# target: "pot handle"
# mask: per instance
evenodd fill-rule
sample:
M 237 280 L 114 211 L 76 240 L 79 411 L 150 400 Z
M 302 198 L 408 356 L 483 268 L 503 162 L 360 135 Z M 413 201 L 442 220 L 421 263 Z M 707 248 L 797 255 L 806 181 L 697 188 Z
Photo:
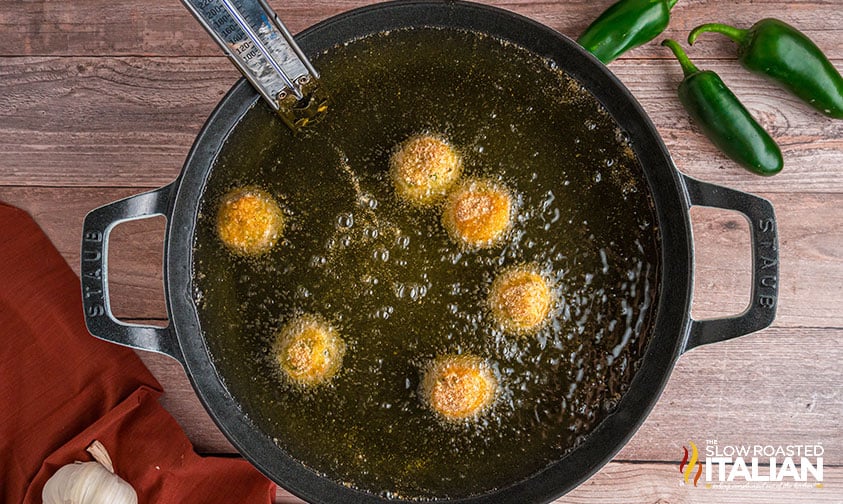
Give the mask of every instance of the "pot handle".
M 171 325 L 160 327 L 124 323 L 118 320 L 111 311 L 108 281 L 108 246 L 110 234 L 114 227 L 123 222 L 161 215 L 167 218 L 168 209 L 175 186 L 175 182 L 158 189 L 126 198 L 95 209 L 88 213 L 84 221 L 81 257 L 81 273 L 82 295 L 85 319 L 88 331 L 97 338 L 133 348 L 163 353 L 183 363 L 183 358 Z
M 697 346 L 727 340 L 766 328 L 771 325 L 775 318 L 778 295 L 779 261 L 776 218 L 772 205 L 768 200 L 754 195 L 704 182 L 683 175 L 686 190 L 691 206 L 697 205 L 738 211 L 746 217 L 750 226 L 752 258 L 752 281 L 750 306 L 744 312 L 734 317 L 704 320 L 692 320 L 690 331 L 683 353 Z

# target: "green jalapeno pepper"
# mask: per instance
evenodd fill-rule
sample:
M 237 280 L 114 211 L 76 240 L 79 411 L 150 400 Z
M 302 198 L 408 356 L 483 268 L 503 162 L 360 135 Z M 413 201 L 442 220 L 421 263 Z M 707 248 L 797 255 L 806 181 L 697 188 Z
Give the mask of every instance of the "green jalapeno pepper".
M 678 0 L 621 0 L 610 7 L 599 16 L 580 36 L 577 42 L 606 65 L 625 52 L 641 45 L 653 39 L 663 32 L 669 22 L 670 12 Z
M 754 119 L 748 111 L 714 71 L 700 71 L 692 62 L 676 41 L 668 39 L 661 44 L 670 48 L 678 59 L 683 70 L 684 78 L 678 89 L 680 100 L 692 118 L 700 127 L 708 138 L 730 158 L 755 173 L 766 176 L 778 173 L 783 168 L 783 158 L 778 145 Z
M 738 58 L 740 63 L 750 71 L 769 77 L 821 112 L 833 118 L 843 119 L 843 78 L 819 48 L 805 35 L 793 27 L 779 20 L 767 18 L 757 22 L 750 29 L 740 29 L 728 25 L 713 23 L 701 25 L 691 31 L 688 38 L 689 43 L 693 44 L 699 35 L 706 32 L 717 32 L 725 35 L 738 44 Z

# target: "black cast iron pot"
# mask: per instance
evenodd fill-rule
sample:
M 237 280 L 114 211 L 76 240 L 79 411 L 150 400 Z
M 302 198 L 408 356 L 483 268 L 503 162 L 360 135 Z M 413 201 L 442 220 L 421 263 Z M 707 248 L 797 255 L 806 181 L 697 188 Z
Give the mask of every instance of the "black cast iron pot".
M 629 388 L 617 406 L 579 446 L 562 459 L 529 478 L 488 493 L 458 500 L 467 503 L 525 503 L 550 501 L 584 481 L 614 456 L 635 432 L 657 400 L 678 357 L 699 345 L 722 341 L 765 328 L 773 322 L 776 306 L 778 265 L 776 223 L 772 205 L 762 198 L 692 179 L 677 172 L 658 133 L 638 102 L 608 69 L 570 39 L 542 25 L 503 10 L 464 2 L 408 2 L 381 4 L 345 13 L 318 24 L 296 37 L 308 56 L 366 34 L 405 27 L 436 26 L 474 30 L 513 42 L 550 59 L 592 93 L 627 132 L 645 174 L 655 205 L 661 237 L 660 283 L 655 320 L 646 354 Z M 234 446 L 263 473 L 299 497 L 312 502 L 372 503 L 386 501 L 382 497 L 354 490 L 316 474 L 285 453 L 271 438 L 257 429 L 243 416 L 219 376 L 203 339 L 192 291 L 192 269 L 194 234 L 204 184 L 227 135 L 260 96 L 242 79 L 217 106 L 196 140 L 178 179 L 164 187 L 95 209 L 86 217 L 83 230 L 81 270 L 85 316 L 89 332 L 100 338 L 135 348 L 165 353 L 181 363 L 207 411 Z M 689 208 L 695 205 L 723 208 L 743 213 L 750 222 L 753 264 L 751 304 L 744 313 L 732 318 L 697 321 L 690 317 L 694 263 Z M 166 329 L 123 324 L 112 315 L 109 302 L 107 253 L 110 232 L 118 223 L 158 215 L 167 217 L 164 269 L 165 288 L 170 324 Z

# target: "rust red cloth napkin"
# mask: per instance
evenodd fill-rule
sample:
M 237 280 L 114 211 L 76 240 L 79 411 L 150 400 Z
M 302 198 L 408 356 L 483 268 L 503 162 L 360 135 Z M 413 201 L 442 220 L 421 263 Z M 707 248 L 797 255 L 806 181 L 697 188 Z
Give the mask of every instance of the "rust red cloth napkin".
M 0 502 L 40 504 L 43 485 L 59 467 L 77 460 L 92 460 L 84 450 L 95 438 L 104 444 L 114 463 L 116 473 L 135 487 L 141 504 L 165 503 L 272 503 L 276 487 L 244 460 L 237 458 L 203 457 L 197 455 L 178 424 L 157 402 L 161 387 L 132 350 L 98 340 L 88 334 L 83 320 L 79 280 L 30 216 L 19 209 L 0 203 L 0 455 Z

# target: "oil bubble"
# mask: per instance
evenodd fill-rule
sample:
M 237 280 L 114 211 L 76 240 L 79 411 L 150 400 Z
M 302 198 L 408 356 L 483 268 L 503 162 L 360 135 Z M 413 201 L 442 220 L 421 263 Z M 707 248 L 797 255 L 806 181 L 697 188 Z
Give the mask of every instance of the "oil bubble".
M 345 229 L 353 227 L 354 223 L 354 219 L 353 214 L 349 213 L 343 213 L 338 216 L 337 223 L 338 227 Z
M 375 249 L 373 253 L 374 260 L 375 259 L 383 262 L 387 262 L 389 260 L 390 254 L 386 248 L 381 246 Z

